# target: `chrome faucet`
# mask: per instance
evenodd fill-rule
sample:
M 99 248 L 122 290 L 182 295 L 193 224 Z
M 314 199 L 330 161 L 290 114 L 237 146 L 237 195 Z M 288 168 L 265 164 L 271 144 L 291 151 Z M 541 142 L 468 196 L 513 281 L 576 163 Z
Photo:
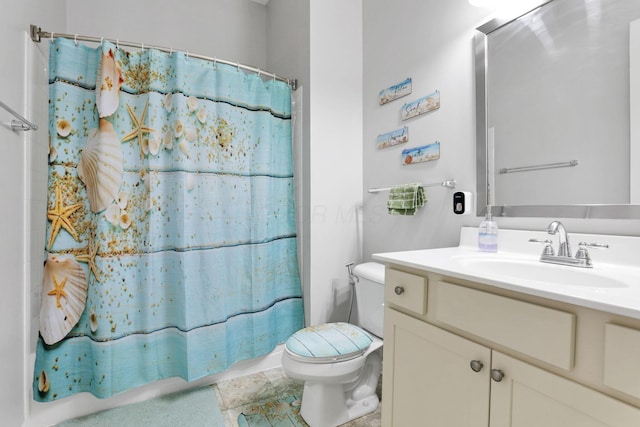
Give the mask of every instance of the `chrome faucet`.
M 575 257 L 572 256 L 571 247 L 569 241 L 569 237 L 565 227 L 560 221 L 552 221 L 547 228 L 547 232 L 551 235 L 558 234 L 558 247 L 557 256 L 553 249 L 551 240 L 530 239 L 529 242 L 546 243 L 540 258 L 541 262 L 551 263 L 570 266 L 574 266 L 586 268 L 592 268 L 593 266 L 591 259 L 586 248 L 608 248 L 608 244 L 598 243 L 592 243 L 580 242 L 579 249 L 576 253 Z
M 557 221 L 551 222 L 547 228 L 547 232 L 551 235 L 558 233 L 559 239 L 559 243 L 558 247 L 557 256 L 562 257 L 572 257 L 572 254 L 570 246 L 569 239 L 567 232 L 564 226 L 561 222 Z

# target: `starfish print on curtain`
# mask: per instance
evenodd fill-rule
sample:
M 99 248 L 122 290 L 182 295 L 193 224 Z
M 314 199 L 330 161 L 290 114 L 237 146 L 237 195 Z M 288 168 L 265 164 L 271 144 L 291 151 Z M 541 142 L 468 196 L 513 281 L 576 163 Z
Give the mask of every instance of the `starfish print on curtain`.
M 148 106 L 146 102 L 139 119 L 129 104 L 127 104 L 127 109 L 135 128 L 132 130 L 122 138 L 122 142 L 126 142 L 131 140 L 137 138 L 139 146 L 141 160 L 147 154 L 149 154 L 149 139 L 144 137 L 144 134 L 154 132 L 154 130 L 144 125 Z
M 60 186 L 56 186 L 55 195 L 54 207 L 48 210 L 47 214 L 48 220 L 52 222 L 51 226 L 50 235 L 48 242 L 48 248 L 51 248 L 60 230 L 63 229 L 70 233 L 70 235 L 76 240 L 80 239 L 71 221 L 71 215 L 84 206 L 82 203 L 77 203 L 67 206 L 63 205 L 62 195 Z

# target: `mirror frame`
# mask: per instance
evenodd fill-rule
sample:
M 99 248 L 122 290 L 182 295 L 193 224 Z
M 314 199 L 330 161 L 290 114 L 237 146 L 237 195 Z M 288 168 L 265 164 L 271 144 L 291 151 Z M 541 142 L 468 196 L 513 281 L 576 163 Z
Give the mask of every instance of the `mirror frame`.
M 489 68 L 487 61 L 488 35 L 498 29 L 542 6 L 554 0 L 544 0 L 534 7 L 511 17 L 495 18 L 476 28 L 474 39 L 476 106 L 476 162 L 477 196 L 476 216 L 485 216 L 490 201 L 490 197 L 494 189 L 490 188 L 489 171 L 487 167 L 489 154 L 488 147 L 488 114 L 487 91 L 487 75 Z M 583 218 L 612 219 L 640 219 L 640 205 L 630 204 L 582 204 L 578 205 L 507 205 L 491 206 L 492 216 L 515 217 Z

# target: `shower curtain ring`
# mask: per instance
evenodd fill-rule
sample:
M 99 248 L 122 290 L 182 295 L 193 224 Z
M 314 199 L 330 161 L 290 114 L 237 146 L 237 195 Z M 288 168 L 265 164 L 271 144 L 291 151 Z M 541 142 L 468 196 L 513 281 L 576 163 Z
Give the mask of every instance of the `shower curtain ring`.
M 214 56 L 213 65 L 213 69 L 215 72 L 217 63 L 217 58 L 215 57 Z
M 119 39 L 117 39 L 116 42 L 116 48 L 119 49 Z
M 54 40 L 54 32 L 51 32 L 50 35 L 50 42 L 53 42 Z
M 258 77 L 262 77 L 261 76 L 262 71 L 261 70 L 258 66 L 258 74 L 257 72 L 258 76 Z
M 102 45 L 104 41 L 104 37 L 101 37 L 100 45 L 101 44 Z
M 141 51 L 143 54 L 144 50 L 144 43 L 141 42 Z
M 189 51 L 186 51 L 185 60 L 185 62 L 188 62 L 189 58 Z
M 74 36 L 74 43 L 76 47 L 78 46 L 77 35 L 76 33 Z
M 172 57 L 173 52 L 173 48 L 171 47 L 169 52 L 169 56 Z

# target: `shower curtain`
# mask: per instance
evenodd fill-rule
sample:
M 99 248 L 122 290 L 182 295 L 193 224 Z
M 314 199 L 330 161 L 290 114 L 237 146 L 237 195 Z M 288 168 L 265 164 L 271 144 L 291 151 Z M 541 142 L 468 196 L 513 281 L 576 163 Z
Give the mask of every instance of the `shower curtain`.
M 84 391 L 104 398 L 153 381 L 175 376 L 191 381 L 223 370 L 238 361 L 268 353 L 304 324 L 297 259 L 291 130 L 291 88 L 285 83 L 244 72 L 235 67 L 192 58 L 187 54 L 146 49 L 131 53 L 105 41 L 98 49 L 59 38 L 50 44 L 50 142 L 46 241 L 33 395 L 37 401 L 50 401 Z

